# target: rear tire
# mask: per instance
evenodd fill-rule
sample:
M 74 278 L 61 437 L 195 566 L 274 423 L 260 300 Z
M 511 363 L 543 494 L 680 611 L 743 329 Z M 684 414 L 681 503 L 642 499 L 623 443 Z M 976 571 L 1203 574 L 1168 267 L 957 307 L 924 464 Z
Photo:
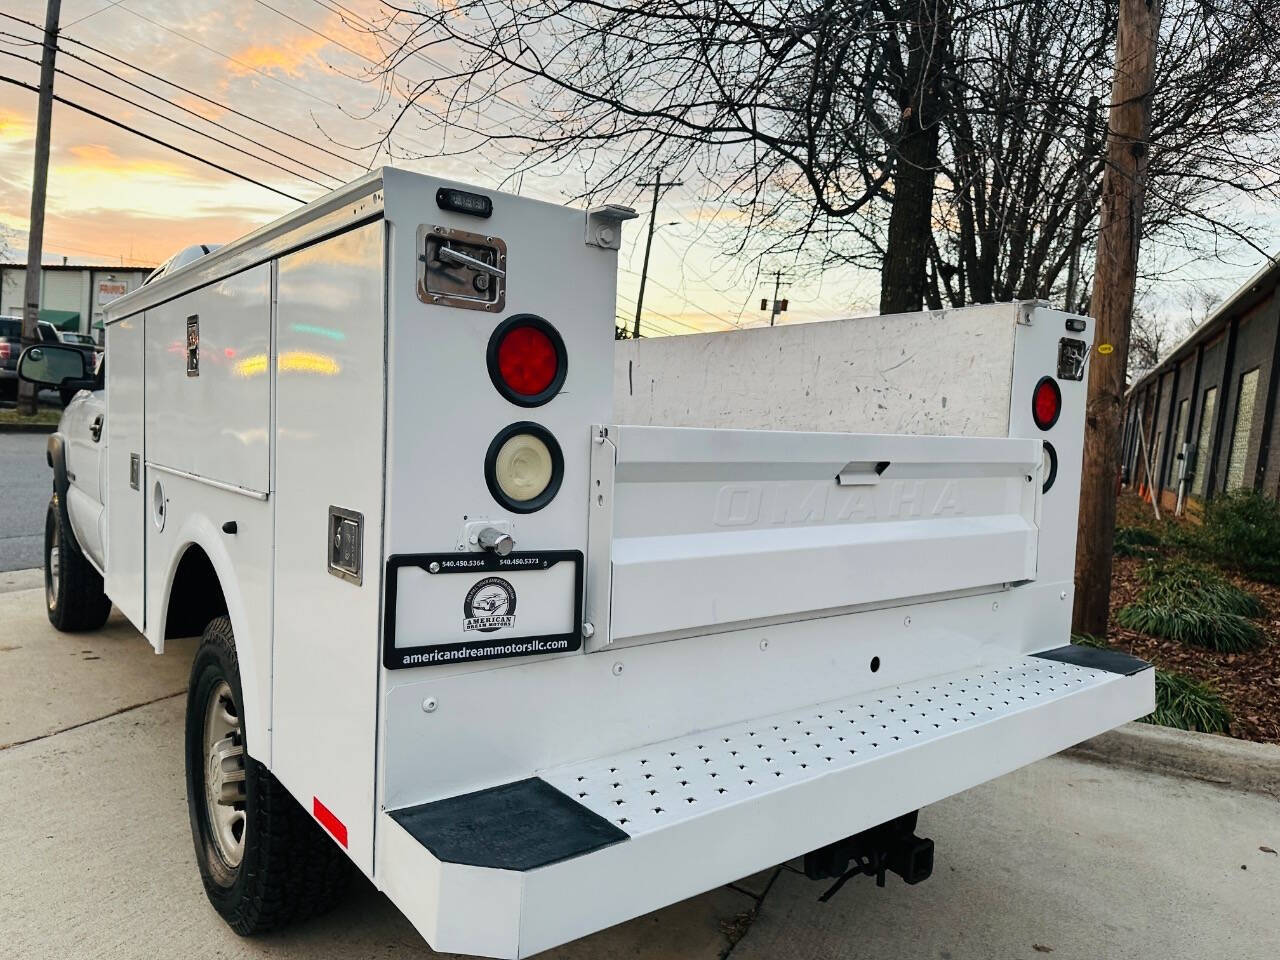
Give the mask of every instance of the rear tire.
M 350 861 L 271 773 L 248 753 L 242 718 L 243 697 L 233 632 L 228 618 L 221 615 L 207 625 L 193 663 L 188 692 L 185 742 L 188 807 L 197 863 L 208 899 L 231 928 L 241 936 L 261 933 L 326 911 L 341 897 L 350 874 Z
M 107 620 L 112 602 L 105 596 L 103 578 L 82 554 L 61 520 L 62 511 L 56 493 L 51 499 L 46 515 L 44 546 L 44 572 L 47 614 L 51 623 L 60 631 L 75 632 L 100 629 Z

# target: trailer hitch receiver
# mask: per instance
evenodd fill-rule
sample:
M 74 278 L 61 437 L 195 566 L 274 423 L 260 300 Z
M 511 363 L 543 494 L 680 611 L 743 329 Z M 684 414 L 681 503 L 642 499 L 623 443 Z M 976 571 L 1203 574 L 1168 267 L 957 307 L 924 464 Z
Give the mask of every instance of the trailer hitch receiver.
M 934 845 L 931 839 L 918 837 L 914 834 L 918 819 L 918 811 L 914 811 L 809 853 L 804 857 L 804 872 L 811 880 L 838 878 L 836 883 L 820 897 L 821 902 L 828 900 L 851 878 L 862 875 L 875 877 L 878 886 L 884 887 L 886 872 L 894 872 L 909 884 L 916 884 L 928 878 L 932 873 Z

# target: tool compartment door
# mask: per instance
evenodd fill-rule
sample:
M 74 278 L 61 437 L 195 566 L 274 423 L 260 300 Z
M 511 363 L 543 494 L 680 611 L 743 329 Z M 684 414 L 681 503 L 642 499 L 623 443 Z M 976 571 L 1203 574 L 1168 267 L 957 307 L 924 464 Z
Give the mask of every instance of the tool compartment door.
M 1027 439 L 903 436 L 609 426 L 594 428 L 586 616 L 593 629 L 592 649 L 623 641 L 657 640 L 833 614 L 855 608 L 1002 587 L 1035 578 L 1042 444 Z

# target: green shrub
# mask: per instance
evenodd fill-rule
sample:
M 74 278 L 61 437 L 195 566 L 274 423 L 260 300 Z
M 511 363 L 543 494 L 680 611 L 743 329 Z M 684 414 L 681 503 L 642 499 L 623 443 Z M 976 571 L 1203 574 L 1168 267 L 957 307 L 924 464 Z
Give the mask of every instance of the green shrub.
M 1179 729 L 1213 733 L 1227 734 L 1230 730 L 1230 713 L 1219 694 L 1210 686 L 1183 674 L 1157 669 L 1155 677 L 1156 707 L 1154 712 L 1140 719 L 1140 721 Z
M 1263 642 L 1263 632 L 1249 618 L 1262 614 L 1261 604 L 1254 596 L 1234 586 L 1215 570 L 1187 560 L 1174 560 L 1149 564 L 1138 571 L 1138 578 L 1144 585 L 1136 601 L 1116 612 L 1116 620 L 1121 626 L 1159 637 L 1192 644 L 1221 652 L 1238 652 L 1254 648 Z
M 1218 563 L 1238 570 L 1249 577 L 1266 582 L 1280 583 L 1280 504 L 1253 491 L 1239 491 L 1210 501 L 1206 506 L 1202 524 L 1189 534 L 1189 546 L 1202 555 Z
M 1157 553 L 1158 549 L 1162 544 L 1161 538 L 1153 531 L 1139 527 L 1116 527 L 1113 544 L 1113 554 L 1120 556 L 1151 556 Z
M 1158 637 L 1173 640 L 1227 653 L 1241 652 L 1258 646 L 1262 640 L 1262 633 L 1253 622 L 1241 615 L 1202 610 L 1180 605 L 1155 605 L 1140 601 L 1121 608 L 1116 615 L 1116 622 L 1126 628 Z
M 1257 617 L 1263 613 L 1262 605 L 1256 597 L 1232 584 L 1216 570 L 1198 563 L 1184 560 L 1174 560 L 1161 563 L 1152 563 L 1139 570 L 1138 577 L 1145 584 L 1141 599 L 1148 604 L 1160 606 L 1186 606 L 1203 612 L 1233 614 L 1245 617 Z

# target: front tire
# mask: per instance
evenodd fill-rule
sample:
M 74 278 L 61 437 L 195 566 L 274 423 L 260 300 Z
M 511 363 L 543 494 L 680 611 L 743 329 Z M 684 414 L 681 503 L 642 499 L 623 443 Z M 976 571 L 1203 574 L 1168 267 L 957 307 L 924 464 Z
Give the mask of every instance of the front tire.
M 325 911 L 340 898 L 350 871 L 347 858 L 264 765 L 254 760 L 247 749 L 242 718 L 243 696 L 233 633 L 227 616 L 212 619 L 205 630 L 192 667 L 187 700 L 185 745 L 188 807 L 196 858 L 204 887 L 211 904 L 237 934 L 249 935 L 267 931 Z
M 55 493 L 47 509 L 44 542 L 44 574 L 47 612 L 50 622 L 60 631 L 75 632 L 99 629 L 107 621 L 112 604 L 105 594 L 102 577 L 83 555 L 62 523 L 59 499 Z

